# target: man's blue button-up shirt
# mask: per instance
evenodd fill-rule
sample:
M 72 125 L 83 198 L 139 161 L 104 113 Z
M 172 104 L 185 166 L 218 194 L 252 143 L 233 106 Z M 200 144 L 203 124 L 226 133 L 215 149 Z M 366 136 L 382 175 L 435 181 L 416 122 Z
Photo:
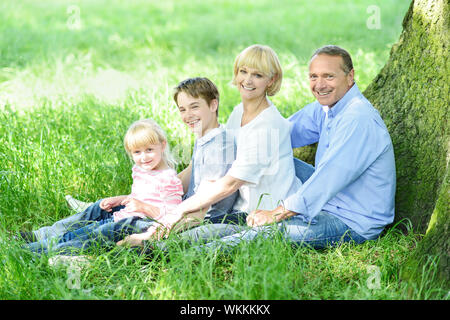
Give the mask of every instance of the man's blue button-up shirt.
M 297 191 L 286 199 L 284 204 L 287 209 L 302 215 L 309 222 L 323 209 L 338 218 L 359 234 L 367 239 L 375 239 L 387 225 L 393 221 L 396 180 L 393 146 L 387 129 L 378 112 L 362 94 L 355 83 L 350 90 L 332 108 L 324 107 L 317 102 L 309 104 L 289 118 L 292 125 L 291 135 L 292 147 L 296 148 L 318 142 L 315 163 L 315 172 Z

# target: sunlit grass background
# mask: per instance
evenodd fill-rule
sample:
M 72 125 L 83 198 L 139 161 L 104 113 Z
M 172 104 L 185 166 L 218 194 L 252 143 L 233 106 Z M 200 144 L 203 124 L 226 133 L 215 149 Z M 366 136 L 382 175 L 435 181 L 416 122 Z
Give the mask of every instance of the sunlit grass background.
M 167 131 L 171 145 L 178 157 L 180 170 L 189 160 L 193 138 L 181 122 L 171 96 L 171 89 L 186 77 L 206 76 L 217 84 L 221 93 L 219 119 L 223 123 L 239 100 L 238 92 L 230 85 L 234 57 L 244 48 L 255 43 L 270 45 L 278 54 L 284 70 L 282 90 L 272 99 L 286 118 L 312 100 L 307 81 L 307 62 L 314 49 L 326 44 L 336 44 L 348 49 L 353 56 L 357 83 L 363 91 L 386 62 L 392 44 L 396 42 L 401 31 L 401 23 L 409 5 L 408 0 L 276 1 L 105 1 L 25 1 L 3 0 L 0 4 L 0 233 L 2 241 L 9 243 L 0 247 L 0 256 L 4 266 L 0 272 L 0 298 L 13 299 L 117 298 L 132 299 L 217 299 L 406 298 L 408 289 L 414 298 L 430 297 L 438 291 L 408 288 L 398 280 L 399 267 L 415 244 L 418 235 L 403 236 L 395 230 L 379 240 L 362 246 L 347 245 L 321 252 L 304 249 L 295 250 L 281 241 L 265 241 L 243 246 L 233 255 L 200 257 L 175 249 L 169 261 L 145 262 L 133 252 L 119 249 L 96 254 L 95 266 L 82 273 L 83 290 L 67 288 L 67 271 L 48 268 L 45 258 L 35 260 L 20 249 L 18 241 L 10 241 L 10 233 L 46 225 L 70 214 L 63 199 L 66 193 L 88 201 L 93 201 L 102 197 L 129 193 L 131 165 L 122 147 L 122 138 L 130 123 L 140 118 L 152 117 Z M 378 291 L 367 289 L 367 265 L 376 265 L 382 269 L 382 286 Z M 366 22 L 378 12 L 380 25 L 374 28 Z

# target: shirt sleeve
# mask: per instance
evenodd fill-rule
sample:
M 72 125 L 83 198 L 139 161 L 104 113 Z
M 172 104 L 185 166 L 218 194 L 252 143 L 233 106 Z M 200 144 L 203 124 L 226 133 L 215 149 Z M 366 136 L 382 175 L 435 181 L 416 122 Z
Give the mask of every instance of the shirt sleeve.
M 288 118 L 288 120 L 291 124 L 291 140 L 292 148 L 296 148 L 312 144 L 318 142 L 320 135 L 320 131 L 318 126 L 320 123 L 320 113 L 322 110 L 314 103 L 308 105 Z
M 224 131 L 221 135 L 217 136 L 214 141 L 211 141 L 211 146 L 208 146 L 203 150 L 202 161 L 201 165 L 196 166 L 196 173 L 201 180 L 205 179 L 208 180 L 217 180 L 222 177 L 227 173 L 235 159 L 236 147 L 233 135 Z
M 383 147 L 376 135 L 373 134 L 373 126 L 377 125 L 374 119 L 358 117 L 348 117 L 350 118 L 340 120 L 335 127 L 336 132 L 331 137 L 328 148 L 312 176 L 301 186 L 297 192 L 289 197 L 285 201 L 285 206 L 288 210 L 302 214 L 311 219 L 315 217 L 329 200 L 360 176 L 375 160 L 379 155 Z

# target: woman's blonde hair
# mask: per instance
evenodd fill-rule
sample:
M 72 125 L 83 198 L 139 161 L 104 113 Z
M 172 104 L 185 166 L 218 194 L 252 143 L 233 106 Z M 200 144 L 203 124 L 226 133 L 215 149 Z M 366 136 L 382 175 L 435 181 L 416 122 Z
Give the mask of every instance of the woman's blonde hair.
M 165 147 L 162 155 L 162 159 L 169 167 L 174 169 L 176 165 L 176 162 L 171 153 L 169 145 L 167 141 L 166 135 L 164 131 L 156 122 L 151 119 L 143 119 L 135 122 L 130 126 L 124 138 L 124 145 L 126 152 L 131 156 L 132 150 L 148 145 L 153 144 L 160 144 L 165 142 L 166 146 Z
M 265 75 L 274 80 L 274 81 L 267 89 L 267 96 L 274 96 L 280 89 L 283 75 L 281 65 L 277 55 L 273 49 L 268 46 L 256 44 L 243 50 L 236 58 L 234 64 L 234 73 L 232 81 L 232 84 L 237 86 L 236 79 L 239 69 L 243 66 L 245 66 L 259 70 Z

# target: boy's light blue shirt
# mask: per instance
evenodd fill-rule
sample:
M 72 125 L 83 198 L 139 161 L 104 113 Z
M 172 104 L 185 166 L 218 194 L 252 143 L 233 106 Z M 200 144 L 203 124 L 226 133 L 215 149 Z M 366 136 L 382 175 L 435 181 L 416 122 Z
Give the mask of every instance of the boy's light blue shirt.
M 236 156 L 236 147 L 234 135 L 227 131 L 223 125 L 219 125 L 219 127 L 213 129 L 203 136 L 197 139 L 195 143 L 192 159 L 192 165 L 191 182 L 186 197 L 190 196 L 196 192 L 202 180 L 217 180 L 226 175 Z M 235 193 L 213 205 L 212 208 L 227 211 L 232 209 L 239 192 Z
M 393 146 L 387 129 L 378 112 L 362 94 L 355 83 L 352 88 L 331 108 L 321 106 L 317 101 L 306 106 L 288 119 L 292 123 L 291 135 L 292 147 L 296 148 L 318 142 L 315 163 L 315 172 L 297 191 L 285 200 L 285 207 L 289 210 L 303 215 L 306 220 L 310 221 L 323 209 L 338 218 L 359 234 L 367 239 L 375 239 L 387 225 L 393 221 L 396 180 Z

